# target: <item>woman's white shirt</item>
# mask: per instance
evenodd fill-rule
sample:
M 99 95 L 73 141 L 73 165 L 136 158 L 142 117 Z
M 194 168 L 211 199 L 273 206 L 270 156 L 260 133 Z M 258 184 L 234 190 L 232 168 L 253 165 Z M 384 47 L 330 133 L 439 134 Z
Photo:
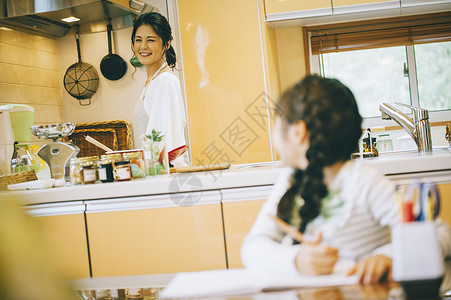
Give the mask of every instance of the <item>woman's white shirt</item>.
M 161 131 L 165 137 L 168 152 L 181 146 L 187 145 L 185 138 L 185 129 L 187 122 L 179 80 L 175 75 L 169 72 L 163 72 L 157 76 L 145 86 L 139 99 L 134 108 L 134 137 L 135 143 L 141 147 L 142 137 L 146 134 L 151 134 L 152 130 Z M 181 166 L 189 164 L 187 152 L 172 162 L 176 166 Z
M 316 233 L 321 232 L 323 236 L 322 243 L 338 248 L 341 259 L 357 261 L 372 255 L 381 254 L 392 257 L 390 228 L 399 223 L 393 183 L 376 171 L 355 161 L 348 161 L 342 167 L 328 188 L 329 194 L 321 209 L 321 214 L 307 226 L 305 233 L 306 239 L 312 239 Z M 299 251 L 299 245 L 293 245 L 292 240 L 277 228 L 271 216 L 277 215 L 277 206 L 282 196 L 290 186 L 291 177 L 294 170 L 290 168 L 286 168 L 279 177 L 271 193 L 262 208 L 251 230 L 245 239 L 241 248 L 241 256 L 244 267 L 285 272 L 296 273 L 295 257 Z M 445 257 L 451 255 L 451 231 L 448 225 L 440 220 L 436 220 L 436 228 L 442 251 Z

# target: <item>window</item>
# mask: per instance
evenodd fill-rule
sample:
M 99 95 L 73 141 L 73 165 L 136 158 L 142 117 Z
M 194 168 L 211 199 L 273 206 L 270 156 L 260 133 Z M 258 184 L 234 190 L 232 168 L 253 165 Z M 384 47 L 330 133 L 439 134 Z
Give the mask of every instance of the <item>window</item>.
M 445 42 L 441 43 L 438 43 L 415 45 L 415 64 L 418 81 L 419 105 L 430 110 L 438 110 L 451 109 L 451 42 Z
M 399 18 L 387 20 L 380 20 L 364 23 L 346 24 L 309 28 L 311 58 L 310 63 L 312 72 L 339 79 L 352 90 L 358 103 L 360 112 L 365 119 L 364 126 L 387 125 L 380 119 L 379 102 L 397 102 L 422 107 L 430 110 L 430 121 L 447 121 L 451 119 L 451 25 L 451 13 L 432 15 L 428 15 L 421 18 Z M 409 109 L 398 107 L 406 113 L 410 113 Z

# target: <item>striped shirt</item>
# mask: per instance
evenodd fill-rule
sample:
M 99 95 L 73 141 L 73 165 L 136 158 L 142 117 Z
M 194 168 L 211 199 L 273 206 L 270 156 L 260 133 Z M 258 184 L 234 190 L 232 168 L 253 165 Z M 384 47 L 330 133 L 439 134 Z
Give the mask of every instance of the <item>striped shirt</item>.
M 376 254 L 381 254 L 391 257 L 391 237 L 390 228 L 399 223 L 394 184 L 381 174 L 358 161 L 348 161 L 342 167 L 328 187 L 329 195 L 323 199 L 320 215 L 307 225 L 305 232 L 306 239 L 312 238 L 320 231 L 323 236 L 322 242 L 339 250 L 340 259 L 352 260 L 357 261 Z M 293 240 L 277 228 L 271 217 L 277 214 L 277 204 L 290 185 L 293 169 L 288 168 L 283 170 L 261 210 L 251 230 L 245 239 L 241 248 L 242 263 L 246 267 L 287 272 L 297 272 L 295 261 L 300 245 L 293 245 Z M 438 239 L 441 243 L 443 253 L 447 256 L 451 254 L 451 232 L 446 224 L 439 221 Z M 294 220 L 297 224 L 300 220 Z

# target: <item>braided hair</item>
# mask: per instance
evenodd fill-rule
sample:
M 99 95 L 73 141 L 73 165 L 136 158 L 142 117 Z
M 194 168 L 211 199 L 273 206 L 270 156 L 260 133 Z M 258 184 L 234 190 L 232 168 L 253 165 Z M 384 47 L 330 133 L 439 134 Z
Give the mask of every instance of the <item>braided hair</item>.
M 358 141 L 361 135 L 361 124 L 362 120 L 354 97 L 351 91 L 339 81 L 335 79 L 324 78 L 316 75 L 308 75 L 296 85 L 282 94 L 278 101 L 276 108 L 276 113 L 283 121 L 283 125 L 289 125 L 301 120 L 305 122 L 309 135 L 309 147 L 305 154 L 309 164 L 304 170 L 296 169 L 292 178 L 292 185 L 283 196 L 278 205 L 277 216 L 289 224 L 291 218 L 296 196 L 300 195 L 304 201 L 298 212 L 301 219 L 299 231 L 304 232 L 307 224 L 318 216 L 321 208 L 321 200 L 327 195 L 328 191 L 323 179 L 323 168 L 332 165 L 337 162 L 348 160 L 358 146 Z
M 132 43 L 132 51 L 133 47 L 137 29 L 144 24 L 151 26 L 155 32 L 162 40 L 163 49 L 165 49 L 166 59 L 168 66 L 174 69 L 176 66 L 176 56 L 173 46 L 168 44 L 173 40 L 172 33 L 170 25 L 165 17 L 159 13 L 155 12 L 149 12 L 140 15 L 135 21 L 133 27 L 131 39 Z

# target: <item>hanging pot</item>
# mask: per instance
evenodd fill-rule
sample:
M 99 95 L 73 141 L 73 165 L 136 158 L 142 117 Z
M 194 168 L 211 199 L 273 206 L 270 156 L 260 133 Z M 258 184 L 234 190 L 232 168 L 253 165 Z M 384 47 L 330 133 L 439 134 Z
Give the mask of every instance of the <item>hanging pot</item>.
M 107 26 L 108 42 L 108 48 L 109 54 L 105 56 L 102 60 L 100 64 L 101 73 L 102 73 L 104 77 L 110 80 L 117 80 L 121 78 L 125 75 L 127 69 L 127 65 L 125 61 L 118 55 L 112 53 L 112 37 L 111 39 L 112 26 L 109 22 Z
M 87 63 L 81 61 L 80 47 L 79 36 L 79 28 L 77 24 L 75 36 L 77 48 L 78 57 L 78 61 L 70 66 L 66 71 L 64 78 L 64 86 L 66 90 L 70 95 L 79 100 L 80 105 L 84 106 L 91 104 L 91 98 L 96 92 L 98 88 L 99 82 L 99 77 L 97 72 L 93 66 Z M 83 103 L 80 101 L 85 99 L 89 99 L 89 103 Z

